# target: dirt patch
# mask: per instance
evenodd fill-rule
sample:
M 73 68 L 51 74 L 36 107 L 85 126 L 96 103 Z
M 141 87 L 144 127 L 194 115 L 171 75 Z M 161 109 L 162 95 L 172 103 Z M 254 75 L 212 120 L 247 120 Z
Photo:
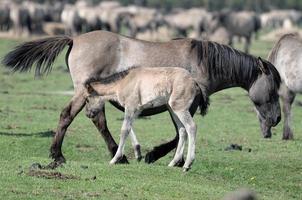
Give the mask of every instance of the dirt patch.
M 54 179 L 67 180 L 72 179 L 79 180 L 80 178 L 76 176 L 67 174 L 63 174 L 59 172 L 53 172 L 41 170 L 31 170 L 26 174 L 29 176 L 40 178 L 50 179 Z

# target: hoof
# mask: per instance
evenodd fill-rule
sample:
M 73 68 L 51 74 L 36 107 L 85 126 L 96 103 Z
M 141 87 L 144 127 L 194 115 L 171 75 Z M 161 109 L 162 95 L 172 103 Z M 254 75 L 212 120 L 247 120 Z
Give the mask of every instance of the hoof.
M 183 167 L 185 162 L 185 161 L 183 157 L 174 165 L 177 167 Z
M 293 135 L 283 135 L 282 139 L 285 140 L 293 140 L 293 138 L 294 140 Z
M 136 158 L 137 162 L 140 162 L 143 158 L 143 156 L 138 156 L 140 157 Z
M 60 166 L 63 166 L 63 163 L 61 162 L 54 161 L 50 163 L 44 168 L 47 169 L 55 169 Z
M 187 172 L 191 169 L 188 167 L 184 167 L 183 170 L 183 172 Z
M 263 136 L 265 139 L 271 139 L 272 137 L 272 135 L 271 134 L 268 134 Z
M 150 164 L 155 162 L 156 160 L 156 159 L 153 152 L 151 151 L 152 152 L 148 152 L 145 157 L 145 163 Z
M 126 156 L 124 154 L 122 157 L 116 160 L 116 161 L 112 159 L 110 162 L 110 165 L 119 164 L 129 164 L 129 163 Z
M 175 162 L 174 164 L 173 159 L 168 165 L 168 167 L 174 167 L 175 166 Z

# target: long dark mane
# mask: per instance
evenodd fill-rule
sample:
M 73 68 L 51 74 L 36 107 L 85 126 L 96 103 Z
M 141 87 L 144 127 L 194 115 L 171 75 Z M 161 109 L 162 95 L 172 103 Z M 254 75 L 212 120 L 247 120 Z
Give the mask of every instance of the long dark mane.
M 195 51 L 197 58 L 198 65 L 203 68 L 202 70 L 209 74 L 208 75 L 210 81 L 221 80 L 230 80 L 240 86 L 248 88 L 258 77 L 260 70 L 259 66 L 260 62 L 258 58 L 253 56 L 234 49 L 228 46 L 209 41 L 205 41 L 191 40 L 191 51 Z M 280 78 L 279 74 L 272 64 L 272 66 L 268 65 L 270 70 L 275 78 L 276 83 L 279 88 Z

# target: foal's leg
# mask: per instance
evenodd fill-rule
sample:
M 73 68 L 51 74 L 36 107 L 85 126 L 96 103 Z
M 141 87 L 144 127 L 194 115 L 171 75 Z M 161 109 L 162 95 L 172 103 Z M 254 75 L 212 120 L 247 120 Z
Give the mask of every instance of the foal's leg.
M 133 128 L 131 128 L 130 133 L 131 142 L 134 150 L 135 156 L 135 157 L 139 162 L 142 158 L 141 151 L 141 148 L 136 136 L 134 130 L 133 132 Z
M 68 127 L 76 116 L 82 109 L 85 104 L 85 98 L 81 90 L 74 95 L 72 99 L 69 103 L 63 110 L 61 113 L 59 122 L 55 136 L 54 136 L 52 144 L 50 150 L 50 155 L 54 160 L 54 162 L 50 163 L 49 167 L 54 168 L 61 164 L 65 162 L 65 159 L 62 153 L 61 149 L 63 141 L 66 131 Z
M 171 167 L 176 166 L 183 157 L 184 150 L 186 138 L 187 134 L 185 129 L 181 124 L 181 128 L 180 126 L 178 133 L 179 131 L 179 140 L 174 157 L 172 161 L 170 162 L 168 166 Z
M 93 122 L 97 128 L 104 139 L 106 143 L 108 150 L 110 151 L 111 157 L 114 157 L 118 148 L 118 146 L 112 136 L 108 128 L 105 113 L 105 106 L 103 106 L 101 110 L 96 117 L 92 119 Z M 119 160 L 118 159 L 117 163 L 128 163 L 126 156 L 124 156 Z
M 175 113 L 184 126 L 188 135 L 188 149 L 187 156 L 183 169 L 185 170 L 183 171 L 188 171 L 190 168 L 192 164 L 195 159 L 195 151 L 196 133 L 196 125 L 194 121 L 189 112 L 190 111 L 175 111 Z
M 111 161 L 110 162 L 111 165 L 117 163 L 117 161 L 121 159 L 123 155 L 124 148 L 126 139 L 130 132 L 132 128 L 132 124 L 134 117 L 134 112 L 132 112 L 125 110 L 125 114 L 123 124 L 121 129 L 120 140 L 117 151 L 115 155 Z
M 175 148 L 176 148 L 178 142 L 179 136 L 177 125 L 173 118 L 171 114 L 170 115 L 176 131 L 176 135 L 174 139 L 168 142 L 155 147 L 149 152 L 145 155 L 145 162 L 151 164 L 149 163 L 153 163 L 159 159 L 167 154 Z M 194 100 L 189 110 L 192 117 L 193 117 L 198 107 L 200 100 L 201 96 L 199 95 L 197 95 Z
M 280 96 L 283 102 L 284 123 L 283 132 L 283 137 L 282 139 L 286 140 L 293 139 L 293 133 L 291 129 L 291 107 L 293 102 L 295 98 L 295 93 L 294 93 L 291 91 L 283 84 L 281 87 L 280 92 Z

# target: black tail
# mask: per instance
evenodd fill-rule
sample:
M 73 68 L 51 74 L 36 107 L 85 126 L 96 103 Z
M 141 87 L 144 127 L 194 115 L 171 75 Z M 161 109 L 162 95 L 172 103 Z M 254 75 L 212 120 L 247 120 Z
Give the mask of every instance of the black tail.
M 196 80 L 196 86 L 200 93 L 200 99 L 199 104 L 200 114 L 203 116 L 207 114 L 207 111 L 210 104 L 209 97 L 207 93 L 207 91 L 206 87 L 205 87 L 201 84 L 199 84 Z
M 41 75 L 50 72 L 52 65 L 56 58 L 66 45 L 70 45 L 70 49 L 73 43 L 72 38 L 66 36 L 57 36 L 53 37 L 41 39 L 23 43 L 7 54 L 2 61 L 3 65 L 11 69 L 15 72 L 17 71 L 22 72 L 30 71 L 35 64 L 35 75 Z

